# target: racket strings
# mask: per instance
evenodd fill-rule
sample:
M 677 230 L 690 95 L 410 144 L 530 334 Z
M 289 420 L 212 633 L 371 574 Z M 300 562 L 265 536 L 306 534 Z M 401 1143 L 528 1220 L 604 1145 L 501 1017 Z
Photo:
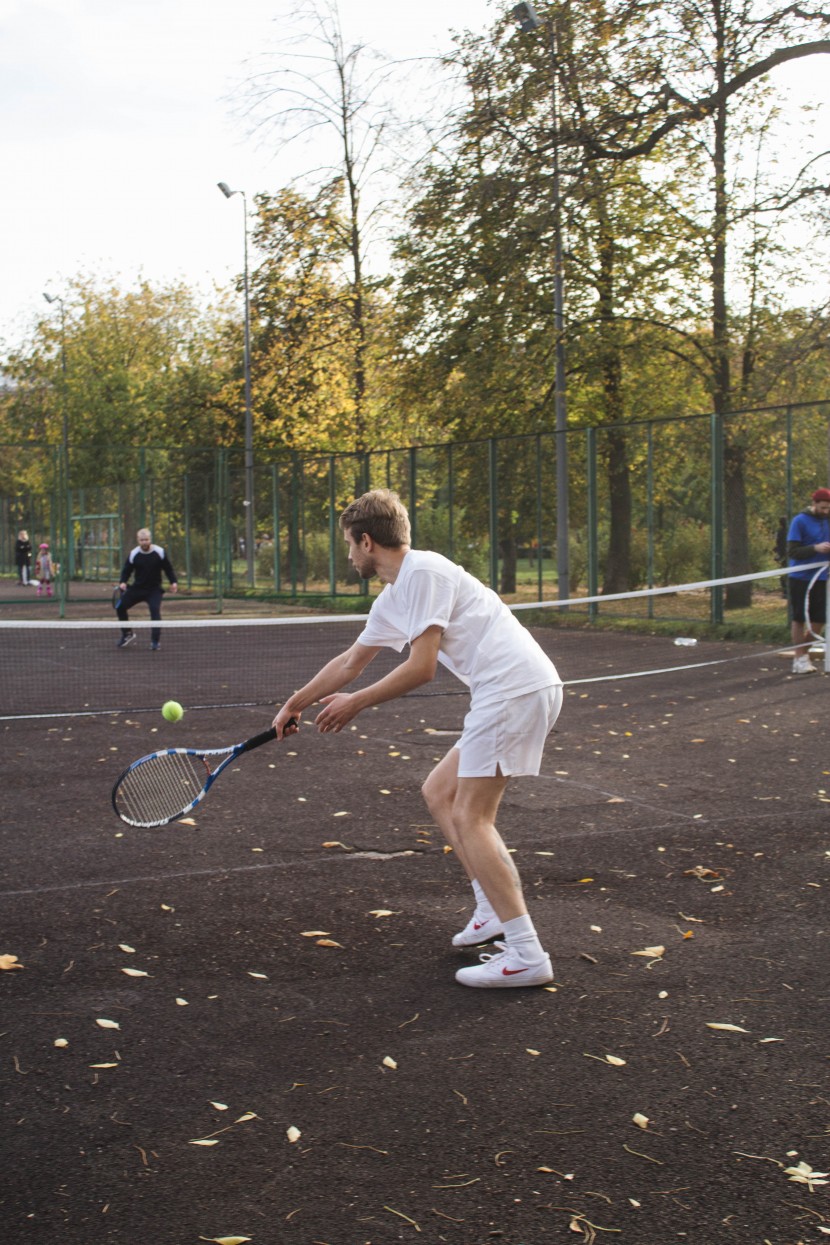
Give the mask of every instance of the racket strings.
M 142 825 L 163 824 L 188 810 L 203 792 L 209 773 L 206 765 L 201 759 L 190 754 L 173 752 L 154 756 L 137 765 L 124 776 L 115 794 L 115 802 L 119 815 L 133 824 Z

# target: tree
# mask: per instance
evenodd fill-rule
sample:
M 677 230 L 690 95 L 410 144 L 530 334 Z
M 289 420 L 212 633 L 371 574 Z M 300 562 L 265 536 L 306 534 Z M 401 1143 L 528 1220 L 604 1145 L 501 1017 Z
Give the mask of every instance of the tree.
M 377 171 L 388 120 L 388 107 L 379 100 L 387 68 L 378 76 L 363 72 L 369 53 L 363 45 L 346 46 L 336 4 L 320 0 L 297 15 L 306 39 L 309 26 L 319 52 L 292 52 L 289 42 L 280 65 L 255 75 L 247 84 L 245 112 L 257 128 L 291 140 L 313 138 L 327 152 L 326 139 L 334 138 L 332 159 L 322 171 L 322 195 L 338 189 L 341 212 L 330 212 L 330 222 L 341 235 L 343 254 L 348 264 L 348 312 L 351 320 L 350 363 L 350 414 L 357 448 L 368 448 L 371 349 L 368 300 L 374 284 L 367 276 L 366 249 L 377 207 L 367 211 L 362 201 L 368 185 Z

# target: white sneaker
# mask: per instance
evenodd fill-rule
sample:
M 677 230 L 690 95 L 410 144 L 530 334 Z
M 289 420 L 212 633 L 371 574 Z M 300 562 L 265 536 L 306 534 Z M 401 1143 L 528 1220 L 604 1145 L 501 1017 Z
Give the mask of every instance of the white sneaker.
M 497 941 L 498 952 L 494 954 L 484 953 L 481 957 L 481 964 L 460 969 L 456 973 L 456 980 L 463 985 L 482 988 L 526 987 L 544 985 L 554 981 L 550 958 L 546 953 L 540 961 L 527 963 L 520 959 L 516 952 L 503 943 Z
M 503 934 L 502 923 L 494 913 L 491 917 L 483 918 L 476 911 L 471 918 L 466 927 L 452 938 L 452 945 L 458 947 L 474 946 L 483 944 L 496 938 Z
M 793 662 L 792 673 L 811 673 L 817 671 L 807 655 L 799 657 L 796 657 Z

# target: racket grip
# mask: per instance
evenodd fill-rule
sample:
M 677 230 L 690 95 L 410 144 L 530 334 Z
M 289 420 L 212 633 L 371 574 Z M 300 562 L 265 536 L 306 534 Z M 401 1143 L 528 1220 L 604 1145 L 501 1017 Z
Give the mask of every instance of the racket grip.
M 245 741 L 240 751 L 245 752 L 254 749 L 267 743 L 275 739 L 277 734 L 276 729 L 272 726 L 271 728 Z M 292 718 L 286 723 L 286 726 L 297 726 L 296 719 Z

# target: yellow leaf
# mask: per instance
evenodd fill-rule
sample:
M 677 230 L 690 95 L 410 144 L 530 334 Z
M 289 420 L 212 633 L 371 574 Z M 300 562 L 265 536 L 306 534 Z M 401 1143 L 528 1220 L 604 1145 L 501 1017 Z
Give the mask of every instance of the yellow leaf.
M 69 1045 L 68 1040 L 64 1038 L 59 1038 L 54 1041 L 53 1045 L 58 1048 L 64 1048 Z
M 393 1058 L 389 1056 L 385 1056 L 382 1062 L 384 1066 L 389 1068 L 393 1070 L 397 1069 L 398 1066 L 396 1062 Z
M 326 841 L 321 844 L 325 848 L 331 848 L 340 847 L 347 851 L 346 845 L 339 841 Z
M 381 917 L 385 917 L 398 914 L 391 910 L 381 909 L 376 910 L 370 910 L 369 914 L 379 918 Z
M 120 950 L 124 951 L 126 953 L 133 954 L 135 953 L 135 949 L 127 944 L 118 944 Z
M 293 1144 L 297 1142 L 301 1136 L 301 1131 L 294 1126 L 290 1126 L 287 1130 L 286 1135 L 289 1142 Z
M 609 1054 L 606 1057 L 606 1062 L 614 1066 L 626 1066 L 626 1060 Z
M 342 944 L 328 938 L 322 938 L 317 940 L 316 945 L 325 947 L 340 948 L 342 949 Z
M 0 957 L 0 970 L 8 970 L 21 969 L 25 966 L 18 962 L 18 958 L 17 955 L 9 954 L 2 954 Z
M 593 882 L 595 880 L 591 877 L 585 877 L 578 880 L 579 884 L 584 884 Z
M 185 818 L 179 818 L 177 824 L 184 825 L 197 826 L 197 823 L 195 819 L 191 817 Z
M 730 1023 L 724 1023 L 706 1022 L 706 1027 L 716 1030 L 723 1031 L 745 1033 L 751 1032 L 743 1028 Z
M 639 1127 L 643 1129 L 647 1129 L 649 1122 L 648 1117 L 638 1112 L 632 1117 L 632 1121 Z
M 205 1138 L 207 1139 L 195 1139 L 190 1141 L 189 1144 L 207 1147 L 211 1147 L 219 1143 L 218 1139 Z
M 148 977 L 149 975 L 146 971 L 134 969 L 127 967 L 122 967 L 120 971 L 132 977 Z
M 247 974 L 253 978 L 267 980 L 268 978 L 266 974 L 258 972 L 249 971 Z
M 207 1238 L 200 1236 L 199 1240 L 210 1242 L 214 1245 L 240 1245 L 253 1239 L 247 1236 L 234 1235 L 232 1236 L 226 1236 L 215 1238 Z
M 300 936 L 307 937 L 324 937 L 328 935 L 329 931 L 313 930 L 311 931 L 302 931 Z
M 220 1102 L 212 1101 L 211 1100 L 210 1105 L 217 1110 L 224 1111 L 228 1109 L 228 1105 Z
M 540 1056 L 541 1052 L 532 1048 L 526 1048 L 526 1052 L 530 1055 L 535 1057 Z
M 665 947 L 661 945 L 652 947 L 648 947 L 642 950 L 633 952 L 630 954 L 637 956 L 641 956 L 653 959 L 658 959 L 662 957 L 665 951 Z
M 250 1112 L 246 1112 L 235 1120 L 234 1123 L 245 1122 L 252 1119 L 258 1118 L 256 1113 Z
M 88 1065 L 92 1068 L 112 1068 L 118 1066 L 118 1062 L 103 1062 L 99 1063 L 96 1063 L 92 1065 Z
M 101 1027 L 107 1029 L 120 1029 L 120 1023 L 107 1019 L 96 1018 L 96 1024 Z
M 338 811 L 333 814 L 334 817 L 344 817 L 350 815 L 349 811 Z
M 189 1005 L 187 1000 L 181 997 L 176 997 L 175 1001 L 178 1006 L 184 1007 Z

